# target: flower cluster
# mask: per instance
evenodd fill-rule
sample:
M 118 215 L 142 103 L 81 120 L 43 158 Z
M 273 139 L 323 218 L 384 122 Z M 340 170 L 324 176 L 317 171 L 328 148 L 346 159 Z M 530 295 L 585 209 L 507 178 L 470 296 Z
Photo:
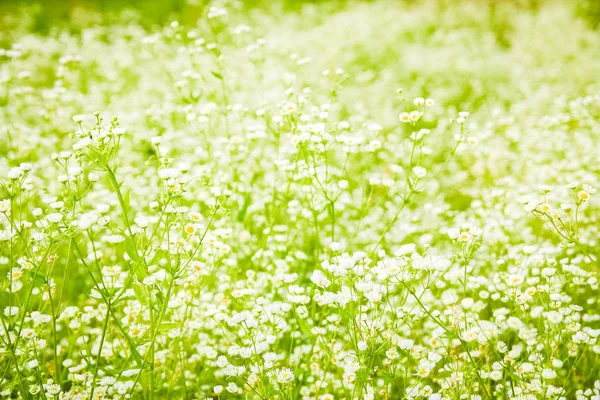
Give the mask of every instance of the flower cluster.
M 407 8 L 382 2 L 349 5 L 335 14 L 323 3 L 293 13 L 259 10 L 248 15 L 236 2 L 187 5 L 199 21 L 144 28 L 127 12 L 107 24 L 90 25 L 91 11 L 44 35 L 33 32 L 31 8 L 0 18 L 9 28 L 0 40 L 0 397 L 27 399 L 348 399 L 600 399 L 599 215 L 597 206 L 600 99 L 596 88 L 600 40 L 559 5 L 543 5 L 508 32 L 501 30 L 509 21 L 484 22 L 500 17 L 482 5 L 455 3 L 440 22 L 435 0 Z M 509 52 L 501 43 L 517 36 Z

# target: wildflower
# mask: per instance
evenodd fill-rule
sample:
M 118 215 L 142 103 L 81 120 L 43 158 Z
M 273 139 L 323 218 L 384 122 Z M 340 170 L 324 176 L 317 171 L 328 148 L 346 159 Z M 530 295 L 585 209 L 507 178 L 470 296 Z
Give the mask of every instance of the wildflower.
M 209 9 L 207 16 L 210 19 L 214 19 L 223 18 L 227 16 L 227 10 L 223 8 L 212 6 Z
M 463 377 L 463 374 L 460 372 L 455 372 L 451 374 L 451 378 L 454 382 L 458 382 L 462 381 Z
M 390 348 L 392 349 L 387 350 L 385 354 L 388 359 L 393 360 L 399 357 L 399 353 L 398 352 L 395 348 Z
M 7 175 L 9 179 L 14 180 L 16 180 L 22 177 L 24 173 L 24 172 L 21 168 L 17 167 L 15 167 L 10 169 Z
M 226 390 L 230 393 L 234 394 L 242 392 L 241 391 L 241 389 L 233 382 L 229 382 L 229 383 L 226 388 Z
M 201 214 L 197 212 L 190 212 L 189 215 L 190 219 L 195 222 L 198 222 L 202 220 L 203 218 L 202 214 Z
M 497 381 L 501 380 L 503 375 L 502 371 L 496 370 L 492 371 L 491 370 L 489 377 L 490 375 L 490 379 Z
M 197 232 L 196 227 L 192 224 L 187 224 L 184 228 L 184 230 L 187 234 L 192 235 L 193 235 Z
M 292 370 L 288 368 L 285 368 L 278 370 L 276 376 L 276 381 L 279 383 L 283 384 L 287 384 L 291 383 L 294 379 L 294 376 Z
M 135 217 L 134 221 L 140 228 L 144 229 L 149 226 L 149 222 L 148 218 L 144 217 L 145 216 Z
M 313 283 L 314 283 L 321 288 L 326 288 L 332 283 L 325 276 L 322 271 L 318 270 L 315 270 L 311 276 L 310 278 Z
M 590 197 L 590 196 L 589 192 L 585 191 L 586 190 L 582 190 L 578 192 L 577 195 L 580 201 L 583 202 L 587 201 Z
M 122 242 L 125 241 L 125 237 L 121 235 L 117 234 L 113 235 L 109 235 L 105 238 L 108 243 L 113 244 L 117 244 Z
M 541 375 L 543 379 L 550 380 L 555 379 L 557 376 L 556 372 L 553 370 L 549 368 L 547 368 L 543 370 Z
M 287 102 L 282 105 L 282 109 L 284 113 L 285 114 L 289 114 L 293 113 L 296 109 L 296 104 L 295 104 L 291 102 Z
M 53 214 L 48 214 L 46 217 L 48 220 L 49 221 L 53 223 L 57 223 L 62 220 L 63 216 L 61 213 L 51 213 Z
M 414 168 L 413 166 L 412 172 L 414 173 L 417 178 L 424 178 L 426 175 L 426 169 L 420 166 L 415 166 Z
M 343 375 L 343 381 L 349 383 L 351 383 L 355 381 L 356 377 L 356 375 L 354 371 L 345 371 Z
M 129 335 L 135 338 L 140 337 L 145 333 L 146 327 L 141 325 L 134 325 L 130 327 L 129 331 Z
M 8 317 L 10 317 L 15 316 L 19 314 L 19 307 L 13 306 L 9 307 L 6 307 L 4 310 L 4 315 Z

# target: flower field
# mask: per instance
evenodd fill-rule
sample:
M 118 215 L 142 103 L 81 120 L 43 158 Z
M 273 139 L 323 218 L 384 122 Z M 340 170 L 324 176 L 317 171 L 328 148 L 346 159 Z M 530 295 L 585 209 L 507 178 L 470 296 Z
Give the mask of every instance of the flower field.
M 423 0 L 419 2 L 378 0 L 370 2 L 315 2 L 289 8 L 286 2 L 252 6 L 238 2 L 187 2 L 183 11 L 151 23 L 135 10 L 99 11 L 74 6 L 67 21 L 57 21 L 41 32 L 39 7 L 19 3 L 0 16 L 0 399 L 260 399 L 264 400 L 485 399 L 600 399 L 600 211 L 595 186 L 600 188 L 600 32 L 582 18 L 571 2 Z

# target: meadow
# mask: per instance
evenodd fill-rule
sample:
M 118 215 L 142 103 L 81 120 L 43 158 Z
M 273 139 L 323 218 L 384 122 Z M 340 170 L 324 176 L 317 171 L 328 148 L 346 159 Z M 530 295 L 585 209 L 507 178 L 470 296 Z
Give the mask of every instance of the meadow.
M 303 400 L 600 399 L 600 262 L 600 214 L 595 187 L 600 187 L 600 38 L 593 1 L 448 0 L 343 2 L 214 2 L 190 1 L 152 3 L 153 14 L 130 7 L 97 8 L 72 1 L 67 11 L 52 3 L 13 2 L 0 11 L 0 102 L 0 399 L 222 399 Z

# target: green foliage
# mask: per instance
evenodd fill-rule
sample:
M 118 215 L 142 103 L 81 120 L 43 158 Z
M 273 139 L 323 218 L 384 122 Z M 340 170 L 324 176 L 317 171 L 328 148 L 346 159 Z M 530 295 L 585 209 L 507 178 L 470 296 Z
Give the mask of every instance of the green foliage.
M 600 227 L 595 188 L 599 183 L 600 35 L 576 17 L 571 2 L 523 0 L 457 1 L 174 2 L 98 0 L 89 2 L 5 2 L 0 5 L 0 394 L 8 398 L 121 399 L 446 399 L 595 398 L 600 396 L 598 264 Z
M 576 3 L 577 5 L 577 10 L 578 14 L 582 16 L 593 28 L 597 29 L 600 25 L 600 2 L 593 0 L 580 0 Z

